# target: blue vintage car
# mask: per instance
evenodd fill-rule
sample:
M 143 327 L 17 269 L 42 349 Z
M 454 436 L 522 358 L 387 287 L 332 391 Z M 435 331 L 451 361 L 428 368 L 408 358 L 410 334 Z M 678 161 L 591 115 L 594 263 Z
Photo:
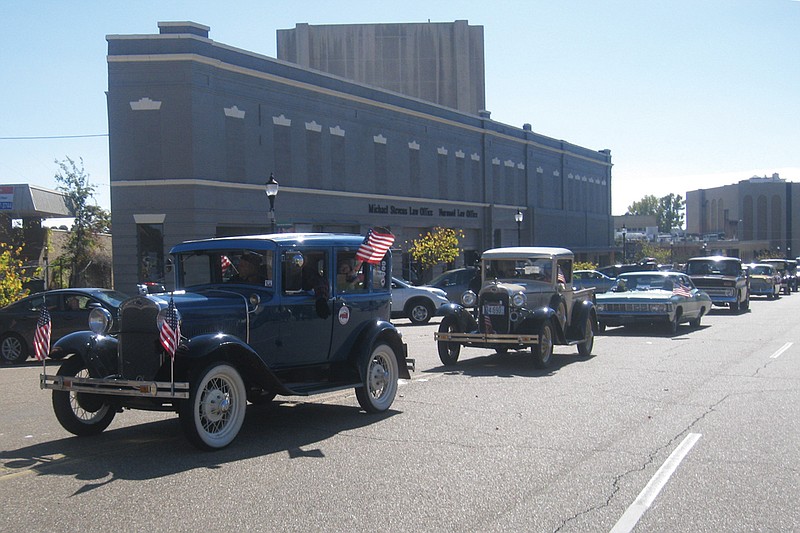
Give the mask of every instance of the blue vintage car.
M 54 414 L 65 429 L 77 435 L 100 434 L 123 408 L 177 412 L 187 439 L 201 449 L 219 449 L 231 444 L 243 424 L 246 404 L 270 402 L 276 395 L 306 395 L 354 387 L 359 404 L 369 413 L 388 410 L 396 395 L 399 377 L 408 378 L 414 361 L 407 358 L 401 335 L 390 322 L 391 252 L 377 265 L 356 261 L 356 253 L 364 238 L 357 235 L 317 234 L 279 234 L 211 239 L 178 244 L 171 251 L 176 291 L 166 294 L 133 296 L 119 305 L 118 334 L 108 334 L 113 317 L 103 309 L 93 311 L 89 319 L 91 330 L 69 334 L 54 345 L 51 353 L 67 358 L 56 375 L 42 374 L 41 388 L 53 389 Z M 181 331 L 173 359 L 169 350 L 170 328 Z M 172 302 L 180 322 L 172 320 Z
M 687 274 L 675 272 L 648 271 L 621 273 L 611 291 L 596 296 L 596 309 L 600 330 L 604 331 L 607 326 L 618 326 L 640 324 L 654 324 L 663 325 L 669 334 L 675 334 L 679 324 L 687 322 L 693 327 L 700 327 L 701 319 L 712 307 L 711 299 L 706 293 L 696 288 Z

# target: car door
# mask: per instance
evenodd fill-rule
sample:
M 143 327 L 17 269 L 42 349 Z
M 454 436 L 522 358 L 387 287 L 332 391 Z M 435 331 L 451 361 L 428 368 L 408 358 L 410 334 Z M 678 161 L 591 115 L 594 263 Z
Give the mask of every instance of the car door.
M 381 303 L 381 292 L 386 296 L 382 299 L 388 304 L 388 289 L 381 289 L 379 284 L 375 285 L 379 278 L 380 265 L 373 265 L 355 260 L 356 248 L 342 247 L 334 250 L 334 263 L 337 273 L 332 302 L 332 313 L 331 360 L 344 360 L 351 354 L 359 334 L 367 324 L 374 322 L 377 310 Z M 345 274 L 349 266 L 351 270 Z
M 279 326 L 279 338 L 277 339 L 275 356 L 270 358 L 276 367 L 318 364 L 327 362 L 329 354 L 333 320 L 330 303 L 330 250 L 325 248 L 301 248 L 284 251 L 281 258 L 280 302 L 278 306 Z

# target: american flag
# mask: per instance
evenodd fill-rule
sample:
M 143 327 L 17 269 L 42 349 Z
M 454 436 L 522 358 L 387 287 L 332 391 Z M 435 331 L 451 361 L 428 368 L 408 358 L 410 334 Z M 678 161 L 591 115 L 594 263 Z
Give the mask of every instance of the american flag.
M 560 267 L 558 267 L 557 278 L 557 282 L 560 283 L 566 284 L 566 281 L 565 276 L 563 272 Z
M 683 284 L 682 281 L 677 281 L 673 287 L 673 294 L 676 295 L 682 296 L 687 298 L 691 297 L 691 288 Z
M 373 264 L 378 264 L 384 257 L 394 241 L 395 237 L 388 229 L 377 227 L 370 230 L 365 240 L 359 248 L 356 254 L 356 259 L 362 261 Z
M 173 299 L 171 296 L 166 315 L 160 331 L 160 340 L 161 344 L 167 353 L 174 357 L 180 338 L 180 327 Z
M 34 338 L 34 353 L 37 360 L 44 360 L 49 353 L 50 349 L 51 331 L 51 318 L 45 303 L 43 302 L 37 323 Z
M 221 258 L 221 267 L 223 272 L 226 272 L 232 265 L 231 261 L 227 255 L 222 255 Z
M 484 333 L 490 334 L 494 332 L 490 316 L 486 315 L 484 315 Z

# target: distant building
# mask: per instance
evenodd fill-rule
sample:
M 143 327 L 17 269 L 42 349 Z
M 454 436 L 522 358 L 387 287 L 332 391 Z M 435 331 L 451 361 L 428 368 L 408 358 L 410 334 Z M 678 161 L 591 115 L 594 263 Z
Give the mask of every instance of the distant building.
M 476 114 L 485 109 L 485 80 L 483 26 L 469 26 L 466 20 L 444 23 L 409 23 L 321 25 L 297 24 L 294 29 L 277 30 L 277 59 L 293 62 L 303 67 L 321 71 L 360 83 L 367 84 L 435 103 L 467 113 Z
M 67 206 L 65 193 L 29 184 L 1 184 L 0 189 L 0 242 L 11 243 L 20 239 L 24 244 L 22 259 L 30 277 L 38 268 L 42 274 L 28 285 L 29 290 L 35 292 L 45 289 L 45 274 L 48 282 L 47 288 L 68 286 L 69 280 L 68 272 L 70 265 L 61 265 L 60 259 L 65 252 L 69 236 L 68 230 L 43 227 L 42 221 L 51 218 L 71 218 L 72 214 Z M 96 237 L 92 261 L 86 265 L 81 265 L 81 285 L 86 286 L 113 287 L 111 264 L 111 235 L 103 234 Z
M 687 192 L 686 201 L 687 233 L 696 235 L 707 243 L 708 249 L 740 257 L 748 261 L 762 251 L 772 250 L 788 257 L 800 256 L 800 184 L 788 182 L 775 173 L 770 177 L 753 177 L 735 184 Z

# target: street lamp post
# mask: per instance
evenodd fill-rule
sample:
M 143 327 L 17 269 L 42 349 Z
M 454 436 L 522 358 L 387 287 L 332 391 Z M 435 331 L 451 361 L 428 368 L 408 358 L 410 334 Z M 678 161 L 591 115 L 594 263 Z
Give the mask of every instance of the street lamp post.
M 627 229 L 625 225 L 622 226 L 623 249 L 623 264 L 627 264 L 627 258 L 626 239 Z
M 517 224 L 518 234 L 518 246 L 521 246 L 521 225 L 523 221 L 524 216 L 521 210 L 519 208 L 514 216 L 514 218 Z
M 271 225 L 271 232 L 275 234 L 276 228 L 276 222 L 274 208 L 275 199 L 278 193 L 279 187 L 277 180 L 276 181 L 272 172 L 269 178 L 265 185 L 265 192 L 269 200 L 270 207 L 269 212 L 269 221 Z

